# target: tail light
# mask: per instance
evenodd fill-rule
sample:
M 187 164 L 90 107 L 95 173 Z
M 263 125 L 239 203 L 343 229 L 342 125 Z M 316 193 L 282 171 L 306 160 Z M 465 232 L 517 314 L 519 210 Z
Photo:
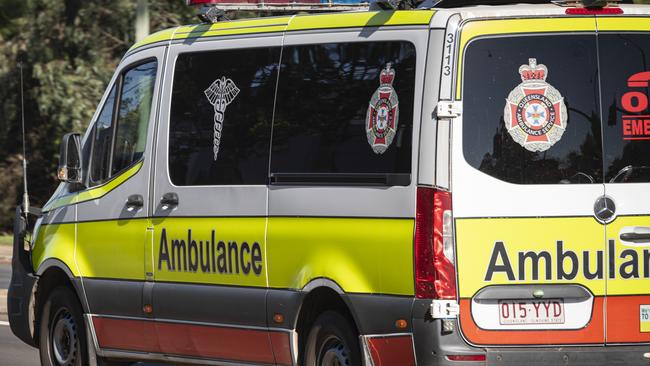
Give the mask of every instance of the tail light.
M 454 253 L 453 219 L 451 203 L 451 193 L 437 189 L 424 187 L 417 187 L 417 199 L 414 248 L 415 256 L 415 292 L 417 298 L 438 299 L 456 299 L 456 275 Z

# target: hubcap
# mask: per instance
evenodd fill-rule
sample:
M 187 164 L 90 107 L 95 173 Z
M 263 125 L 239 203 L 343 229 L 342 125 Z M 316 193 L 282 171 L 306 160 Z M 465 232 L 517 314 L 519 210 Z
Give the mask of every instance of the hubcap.
M 59 311 L 53 319 L 51 331 L 51 339 L 53 355 L 55 360 L 59 366 L 71 366 L 75 364 L 78 348 L 78 336 L 76 326 L 73 317 L 67 309 L 60 309 Z
M 346 349 L 345 345 L 343 343 L 339 338 L 334 336 L 330 336 L 323 344 L 319 353 L 318 362 L 317 364 L 320 366 L 346 366 L 350 364 L 349 354 Z

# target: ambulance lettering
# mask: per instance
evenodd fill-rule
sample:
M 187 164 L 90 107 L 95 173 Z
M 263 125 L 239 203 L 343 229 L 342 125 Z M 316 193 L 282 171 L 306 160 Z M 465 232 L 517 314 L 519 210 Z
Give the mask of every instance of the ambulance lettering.
M 512 259 L 509 255 L 505 243 L 501 241 L 495 242 L 489 261 L 484 279 L 488 283 L 498 274 L 502 274 L 510 281 L 523 281 L 544 279 L 548 281 L 555 280 L 574 280 L 582 270 L 583 277 L 589 280 L 609 278 L 614 280 L 618 275 L 622 279 L 650 278 L 650 249 L 645 249 L 640 253 L 632 249 L 625 249 L 617 253 L 615 240 L 609 240 L 607 253 L 608 263 L 608 270 L 605 274 L 605 254 L 603 250 L 577 252 L 566 248 L 561 240 L 556 242 L 556 251 L 518 251 Z M 532 275 L 528 278 L 526 269 L 530 266 Z
M 183 239 L 167 238 L 167 230 L 163 228 L 161 234 L 158 261 L 158 270 L 166 270 L 172 272 L 200 272 L 206 274 L 241 274 L 248 275 L 252 273 L 259 276 L 262 272 L 262 251 L 258 241 L 251 244 L 245 241 L 239 244 L 235 241 L 216 241 L 216 231 L 212 230 L 209 240 L 197 242 L 192 236 L 192 229 L 187 230 L 187 242 Z
M 650 115 L 645 114 L 640 114 L 648 111 L 649 101 L 649 96 L 644 92 L 637 90 L 633 90 L 625 93 L 621 98 L 621 105 L 626 113 L 622 117 L 623 140 L 650 140 Z M 643 88 L 639 90 L 647 91 L 650 79 L 650 71 L 645 71 L 630 76 L 627 83 L 629 88 Z

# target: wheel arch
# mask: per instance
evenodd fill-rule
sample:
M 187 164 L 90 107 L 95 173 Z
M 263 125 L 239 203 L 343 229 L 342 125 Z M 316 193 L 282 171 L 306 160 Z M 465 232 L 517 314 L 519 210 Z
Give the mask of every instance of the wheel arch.
M 52 290 L 60 286 L 64 286 L 70 288 L 77 297 L 84 313 L 88 313 L 88 307 L 84 297 L 80 279 L 74 276 L 69 267 L 63 262 L 54 258 L 49 258 L 42 263 L 36 272 L 38 279 L 34 295 L 33 319 L 35 320 L 34 325 L 34 335 L 39 334 L 40 322 L 39 322 L 45 302 Z M 38 347 L 39 339 L 35 335 L 35 341 Z
M 361 328 L 359 323 L 359 319 L 345 291 L 333 280 L 326 278 L 317 278 L 306 284 L 301 291 L 302 297 L 295 323 L 295 330 L 298 334 L 298 344 L 301 352 L 308 332 L 317 317 L 325 311 L 332 310 L 339 312 L 350 321 L 357 334 L 361 334 Z

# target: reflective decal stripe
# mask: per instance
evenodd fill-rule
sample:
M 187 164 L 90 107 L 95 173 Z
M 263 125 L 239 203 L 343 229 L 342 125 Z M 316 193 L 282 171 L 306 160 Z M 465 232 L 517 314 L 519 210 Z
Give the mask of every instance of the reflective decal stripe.
M 291 17 L 274 17 L 223 22 L 212 24 L 203 24 L 188 26 L 184 26 L 159 32 L 132 46 L 129 52 L 141 47 L 158 42 L 216 36 L 251 34 L 322 29 L 328 29 L 362 27 L 421 25 L 428 25 L 436 11 L 428 10 L 415 10 L 413 11 L 376 11 L 350 12 L 331 14 L 307 15 L 298 15 Z
M 619 31 L 650 31 L 650 17 L 596 17 L 596 21 L 598 26 L 598 32 Z
M 585 328 L 576 330 L 555 330 L 551 331 L 545 330 L 508 331 L 504 330 L 485 330 L 481 329 L 477 326 L 472 318 L 471 307 L 471 299 L 460 299 L 460 327 L 465 338 L 473 345 L 493 345 L 497 343 L 500 345 L 566 345 L 589 344 L 602 344 L 604 341 L 603 337 L 604 331 L 604 297 L 595 297 L 591 320 Z
M 457 71 L 456 100 L 462 99 L 462 87 L 463 57 L 465 49 L 471 40 L 480 36 L 486 36 L 506 34 L 539 33 L 581 32 L 596 32 L 596 23 L 594 19 L 589 17 L 571 18 L 564 17 L 562 18 L 544 18 L 522 19 L 502 19 L 470 21 L 464 25 L 461 30 Z
M 113 178 L 107 182 L 99 186 L 95 187 L 79 192 L 68 194 L 48 203 L 43 209 L 44 212 L 50 211 L 54 209 L 68 205 L 75 204 L 101 198 L 133 176 L 139 171 L 144 162 L 140 161 L 119 175 Z
M 398 336 L 392 336 L 370 337 L 367 338 L 367 343 L 374 366 L 415 366 L 415 360 L 413 344 L 413 340 L 411 335 L 400 335 Z
M 406 25 L 428 25 L 435 11 L 410 10 L 412 11 L 371 11 L 336 13 L 332 14 L 310 15 L 297 16 L 292 19 L 286 31 L 335 28 L 356 27 L 387 26 Z
M 263 330 L 161 322 L 142 320 L 109 318 L 94 316 L 93 321 L 100 348 L 105 349 L 124 350 L 157 353 L 180 356 L 187 356 L 232 361 L 239 361 L 269 364 L 276 364 L 276 357 L 273 351 L 278 352 L 277 363 L 284 365 L 290 365 L 286 360 L 291 360 L 288 332 L 276 332 Z M 278 348 L 272 348 L 271 342 Z M 156 345 L 156 339 L 160 344 Z

